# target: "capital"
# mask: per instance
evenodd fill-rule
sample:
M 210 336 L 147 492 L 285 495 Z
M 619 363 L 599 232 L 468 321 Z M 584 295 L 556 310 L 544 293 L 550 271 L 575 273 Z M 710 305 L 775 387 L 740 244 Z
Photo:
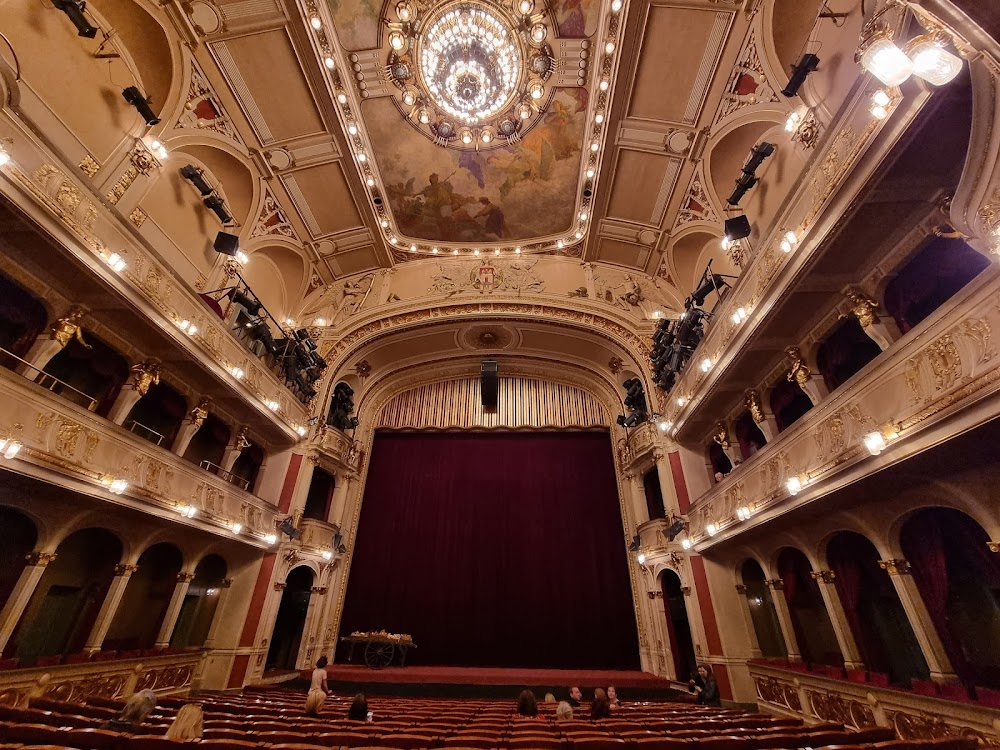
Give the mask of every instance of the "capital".
M 51 553 L 34 551 L 24 555 L 28 566 L 37 567 L 45 567 L 50 563 L 54 561 L 57 557 L 57 553 Z
M 208 408 L 211 402 L 209 398 L 203 398 L 197 406 L 193 408 L 189 413 L 190 423 L 199 429 L 209 414 Z
M 784 591 L 784 584 L 783 579 L 779 578 L 769 579 L 765 582 L 768 586 L 768 587 L 775 591 Z
M 160 383 L 160 366 L 156 363 L 148 361 L 134 365 L 129 369 L 132 374 L 132 388 L 142 396 L 146 395 L 151 385 Z
M 867 327 L 879 321 L 876 312 L 878 308 L 878 303 L 859 290 L 849 290 L 844 294 L 852 303 L 851 313 L 855 316 L 862 327 Z
M 836 573 L 831 570 L 820 570 L 818 571 L 813 571 L 809 574 L 815 581 L 827 584 L 832 584 L 836 577 Z
M 805 363 L 799 347 L 790 346 L 785 349 L 785 353 L 791 360 L 791 364 L 787 376 L 788 382 L 796 382 L 800 387 L 804 387 L 809 381 L 811 377 L 811 372 Z
M 878 561 L 879 567 L 884 570 L 890 575 L 909 575 L 911 572 L 911 564 L 905 559 L 887 559 Z
M 138 569 L 138 565 L 122 564 L 117 564 L 114 569 L 114 573 L 116 577 L 129 577 Z
M 194 579 L 195 575 L 194 573 L 182 572 L 177 574 L 176 579 L 177 583 L 190 583 Z

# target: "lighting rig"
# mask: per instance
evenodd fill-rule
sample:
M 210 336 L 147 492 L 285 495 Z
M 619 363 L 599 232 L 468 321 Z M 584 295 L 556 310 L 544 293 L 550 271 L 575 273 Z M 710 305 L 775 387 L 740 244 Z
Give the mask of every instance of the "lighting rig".
M 217 216 L 223 225 L 233 224 L 233 217 L 226 207 L 225 202 L 217 192 L 218 188 L 211 185 L 205 178 L 203 171 L 192 165 L 188 164 L 180 169 L 181 175 L 190 182 L 200 193 L 205 207 L 215 212 Z M 235 249 L 231 252 L 225 254 L 235 255 Z
M 626 393 L 624 404 L 628 412 L 617 417 L 617 425 L 627 428 L 635 427 L 641 423 L 646 421 L 649 415 L 644 391 L 641 380 L 637 378 L 631 378 L 622 383 Z
M 653 366 L 654 381 L 657 386 L 666 392 L 670 391 L 693 354 L 704 333 L 704 323 L 712 314 L 701 309 L 710 294 L 714 292 L 721 296 L 730 287 L 727 281 L 736 277 L 713 273 L 711 260 L 705 270 L 698 286 L 685 301 L 685 310 L 677 320 L 664 319 L 660 321 L 653 336 L 653 346 L 650 353 L 650 360 Z
M 328 416 L 327 423 L 343 431 L 356 429 L 360 420 L 355 416 L 351 416 L 354 410 L 353 390 L 346 382 L 340 382 L 335 386 Z
M 767 142 L 761 142 L 752 149 L 750 157 L 743 167 L 740 176 L 736 181 L 736 187 L 726 202 L 732 206 L 737 206 L 747 192 L 757 184 L 759 180 L 755 173 L 758 167 L 775 152 L 775 146 Z

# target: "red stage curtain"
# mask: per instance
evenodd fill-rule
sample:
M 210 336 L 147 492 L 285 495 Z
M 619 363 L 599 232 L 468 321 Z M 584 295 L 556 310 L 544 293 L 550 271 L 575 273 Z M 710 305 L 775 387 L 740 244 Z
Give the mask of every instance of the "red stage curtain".
M 638 669 L 638 642 L 611 442 L 608 432 L 516 433 L 398 433 L 379 431 L 375 439 L 353 557 L 340 634 L 381 629 L 412 634 L 418 648 L 407 657 L 416 663 L 442 665 L 613 669 Z

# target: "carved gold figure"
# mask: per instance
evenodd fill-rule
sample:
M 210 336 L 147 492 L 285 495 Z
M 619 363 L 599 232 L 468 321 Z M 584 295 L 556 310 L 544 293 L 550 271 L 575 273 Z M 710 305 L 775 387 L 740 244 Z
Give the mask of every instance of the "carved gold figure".
M 846 292 L 846 296 L 850 299 L 853 304 L 851 312 L 858 320 L 862 327 L 867 327 L 879 321 L 876 312 L 878 308 L 878 303 L 862 292 L 854 290 Z
M 796 382 L 799 386 L 804 388 L 811 378 L 811 372 L 804 362 L 802 355 L 798 347 L 787 347 L 785 350 L 786 355 L 792 360 L 791 366 L 787 375 L 788 382 Z
M 78 308 L 74 308 L 66 317 L 60 318 L 52 325 L 52 338 L 58 342 L 61 347 L 65 347 L 74 338 L 87 349 L 91 349 L 93 347 L 85 341 L 83 337 L 83 333 L 80 323 L 84 315 L 84 311 Z
M 745 404 L 750 412 L 754 422 L 761 423 L 765 421 L 765 416 L 763 410 L 760 394 L 754 390 L 748 390 L 745 395 Z
M 236 449 L 242 451 L 251 446 L 251 444 L 247 437 L 247 428 L 243 427 L 237 435 L 235 445 Z
M 716 423 L 712 438 L 715 443 L 725 449 L 729 448 L 730 444 L 728 438 L 728 431 L 725 425 L 721 421 Z
M 189 414 L 192 423 L 196 428 L 200 428 L 209 414 L 208 407 L 210 400 L 208 399 L 203 399 Z
M 158 365 L 146 362 L 134 365 L 129 369 L 134 377 L 134 388 L 140 395 L 145 396 L 148 392 L 150 386 L 160 382 L 160 370 Z

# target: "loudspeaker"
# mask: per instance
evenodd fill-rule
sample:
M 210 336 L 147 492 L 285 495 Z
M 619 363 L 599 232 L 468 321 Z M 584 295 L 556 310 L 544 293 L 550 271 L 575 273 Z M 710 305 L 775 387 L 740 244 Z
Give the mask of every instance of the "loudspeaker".
M 725 236 L 732 240 L 742 239 L 750 236 L 751 232 L 751 227 L 747 215 L 741 215 L 726 219 L 724 225 Z
M 498 362 L 495 360 L 484 360 L 481 365 L 481 402 L 485 412 L 496 412 L 498 404 Z
M 220 231 L 217 234 L 214 244 L 214 248 L 216 252 L 230 256 L 235 256 L 239 248 L 239 236 Z

